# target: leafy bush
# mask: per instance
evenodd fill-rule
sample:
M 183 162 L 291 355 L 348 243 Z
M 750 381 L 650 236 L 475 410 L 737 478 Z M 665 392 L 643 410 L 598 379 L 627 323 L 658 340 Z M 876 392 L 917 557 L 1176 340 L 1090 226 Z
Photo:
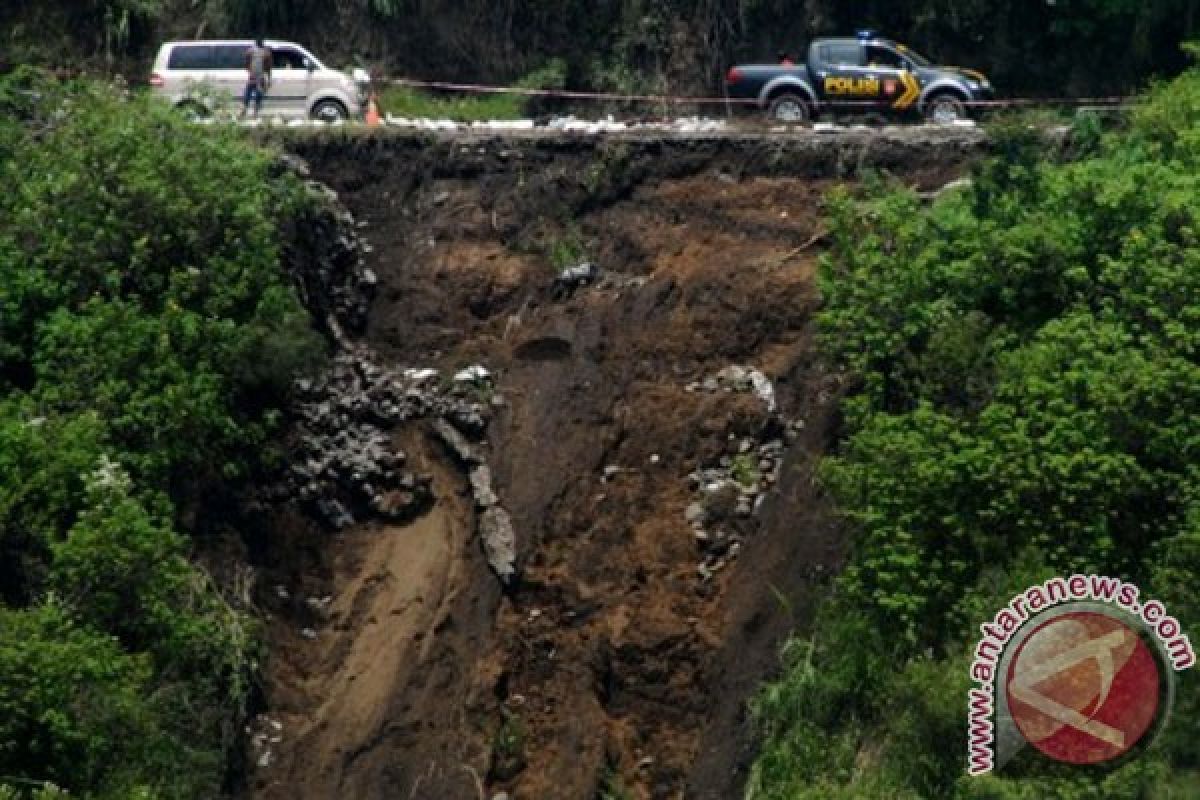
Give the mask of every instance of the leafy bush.
M 835 246 L 820 275 L 827 304 L 819 317 L 827 350 L 861 377 L 861 392 L 846 401 L 847 438 L 821 472 L 856 533 L 854 552 L 810 641 L 791 644 L 785 677 L 760 695 L 756 708 L 768 738 L 749 790 L 753 798 L 862 797 L 1061 798 L 1183 796 L 1196 784 L 1197 691 L 1185 676 L 1168 732 L 1143 757 L 1104 774 L 1062 770 L 1035 759 L 982 781 L 965 780 L 966 662 L 978 625 L 1018 591 L 1053 574 L 1094 571 L 1138 582 L 1162 596 L 1186 625 L 1200 610 L 1188 590 L 1200 565 L 1200 470 L 1200 188 L 1200 71 L 1151 92 L 1125 132 L 1096 133 L 1079 158 L 1068 164 L 1042 158 L 1046 149 L 1024 124 L 995 130 L 997 157 L 975 169 L 971 190 L 947 195 L 926 210 L 909 191 L 877 183 L 858 196 L 836 193 L 828 203 Z
M 147 657 L 127 654 L 111 637 L 77 624 L 61 606 L 49 603 L 23 611 L 0 610 L 0 713 L 0 767 L 6 779 L 24 775 L 78 792 L 87 790 L 116 798 L 139 785 L 139 772 L 160 735 L 159 724 L 146 698 L 152 687 L 152 671 Z
M 0 145 L 0 177 L 9 189 L 0 198 L 0 675 L 0 782 L 23 794 L 49 781 L 78 796 L 101 798 L 207 798 L 219 795 L 259 654 L 254 627 L 244 613 L 229 606 L 205 571 L 188 560 L 191 545 L 177 527 L 175 508 L 209 486 L 253 472 L 277 425 L 291 375 L 324 349 L 281 264 L 280 229 L 309 202 L 299 182 L 272 169 L 273 156 L 232 132 L 189 125 L 158 101 L 96 85 L 62 86 L 24 70 L 0 82 Z

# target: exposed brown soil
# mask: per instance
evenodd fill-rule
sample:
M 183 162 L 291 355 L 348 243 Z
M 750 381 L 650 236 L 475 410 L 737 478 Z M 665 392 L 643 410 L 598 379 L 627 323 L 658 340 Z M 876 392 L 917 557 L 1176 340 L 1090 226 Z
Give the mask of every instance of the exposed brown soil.
M 506 790 L 512 798 L 737 798 L 756 745 L 745 702 L 777 665 L 778 646 L 789 631 L 803 625 L 842 553 L 842 537 L 813 478 L 813 465 L 831 441 L 841 384 L 816 357 L 812 331 L 822 195 L 843 175 L 841 161 L 765 160 L 759 151 L 729 149 L 487 144 L 453 159 L 452 144 L 375 143 L 340 153 L 309 147 L 314 169 L 364 221 L 381 287 L 366 339 L 390 363 L 453 369 L 478 361 L 494 371 L 503 403 L 491 425 L 487 453 L 499 494 L 517 529 L 522 582 L 506 595 L 482 558 L 463 476 L 417 424 L 396 434 L 417 467 L 434 476 L 437 506 L 407 528 L 366 526 L 335 536 L 295 519 L 277 519 L 264 590 L 274 607 L 265 712 L 283 724 L 271 765 L 251 773 L 248 793 L 259 798 L 475 798 Z M 693 497 L 684 476 L 726 453 L 729 436 L 757 436 L 766 417 L 755 395 L 689 392 L 684 387 L 732 364 L 756 365 L 774 380 L 783 416 L 806 421 L 802 436 L 789 446 L 779 482 L 758 513 L 761 524 L 734 561 L 709 582 L 697 575 L 698 550 L 683 512 Z M 573 238 L 606 273 L 600 284 L 556 297 L 549 254 Z M 886 164 L 925 188 L 959 175 L 971 152 L 956 148 L 951 157 L 927 151 Z M 310 617 L 299 596 L 333 597 L 328 619 Z M 287 604 L 272 595 L 275 581 L 292 589 Z

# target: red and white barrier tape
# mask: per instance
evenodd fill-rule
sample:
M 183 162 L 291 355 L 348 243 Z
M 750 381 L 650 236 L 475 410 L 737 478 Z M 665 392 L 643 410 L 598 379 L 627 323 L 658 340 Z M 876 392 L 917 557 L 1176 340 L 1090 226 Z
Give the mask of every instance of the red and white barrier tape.
M 384 82 L 394 85 L 442 91 L 476 94 L 503 94 L 564 99 L 675 105 L 735 105 L 758 106 L 758 100 L 753 98 L 740 98 L 641 94 L 533 88 L 408 79 L 392 79 Z M 1137 100 L 1133 97 L 1112 96 L 1077 98 L 1056 97 L 1038 98 L 1018 98 L 984 101 L 969 101 L 964 104 L 971 107 L 988 108 L 1054 106 L 1117 108 L 1132 104 Z M 878 107 L 879 103 L 875 101 L 822 101 L 821 106 L 848 107 Z

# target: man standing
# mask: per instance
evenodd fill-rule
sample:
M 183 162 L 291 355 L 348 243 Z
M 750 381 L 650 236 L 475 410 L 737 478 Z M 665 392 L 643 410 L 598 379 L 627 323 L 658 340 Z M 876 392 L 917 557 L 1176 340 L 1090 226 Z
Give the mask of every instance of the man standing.
M 246 115 L 252 99 L 254 103 L 254 112 L 256 117 L 260 113 L 264 97 L 270 83 L 272 63 L 272 52 L 265 46 L 262 38 L 258 38 L 253 46 L 247 50 L 246 55 L 247 82 L 243 99 L 242 118 Z

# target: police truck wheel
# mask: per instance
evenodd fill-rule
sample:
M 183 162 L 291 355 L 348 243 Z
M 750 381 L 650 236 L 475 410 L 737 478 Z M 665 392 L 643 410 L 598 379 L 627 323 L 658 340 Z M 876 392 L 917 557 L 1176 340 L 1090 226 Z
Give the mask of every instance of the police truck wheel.
M 946 92 L 933 95 L 927 102 L 925 112 L 926 120 L 932 123 L 942 125 L 952 124 L 958 120 L 966 119 L 968 115 L 965 103 L 958 95 Z
M 348 113 L 345 107 L 339 101 L 326 99 L 318 102 L 314 106 L 311 112 L 311 116 L 315 119 L 325 122 L 343 121 L 348 118 Z
M 790 92 L 786 92 L 778 95 L 772 99 L 768 108 L 768 115 L 770 119 L 779 122 L 797 124 L 808 122 L 811 116 L 809 104 L 804 97 Z

